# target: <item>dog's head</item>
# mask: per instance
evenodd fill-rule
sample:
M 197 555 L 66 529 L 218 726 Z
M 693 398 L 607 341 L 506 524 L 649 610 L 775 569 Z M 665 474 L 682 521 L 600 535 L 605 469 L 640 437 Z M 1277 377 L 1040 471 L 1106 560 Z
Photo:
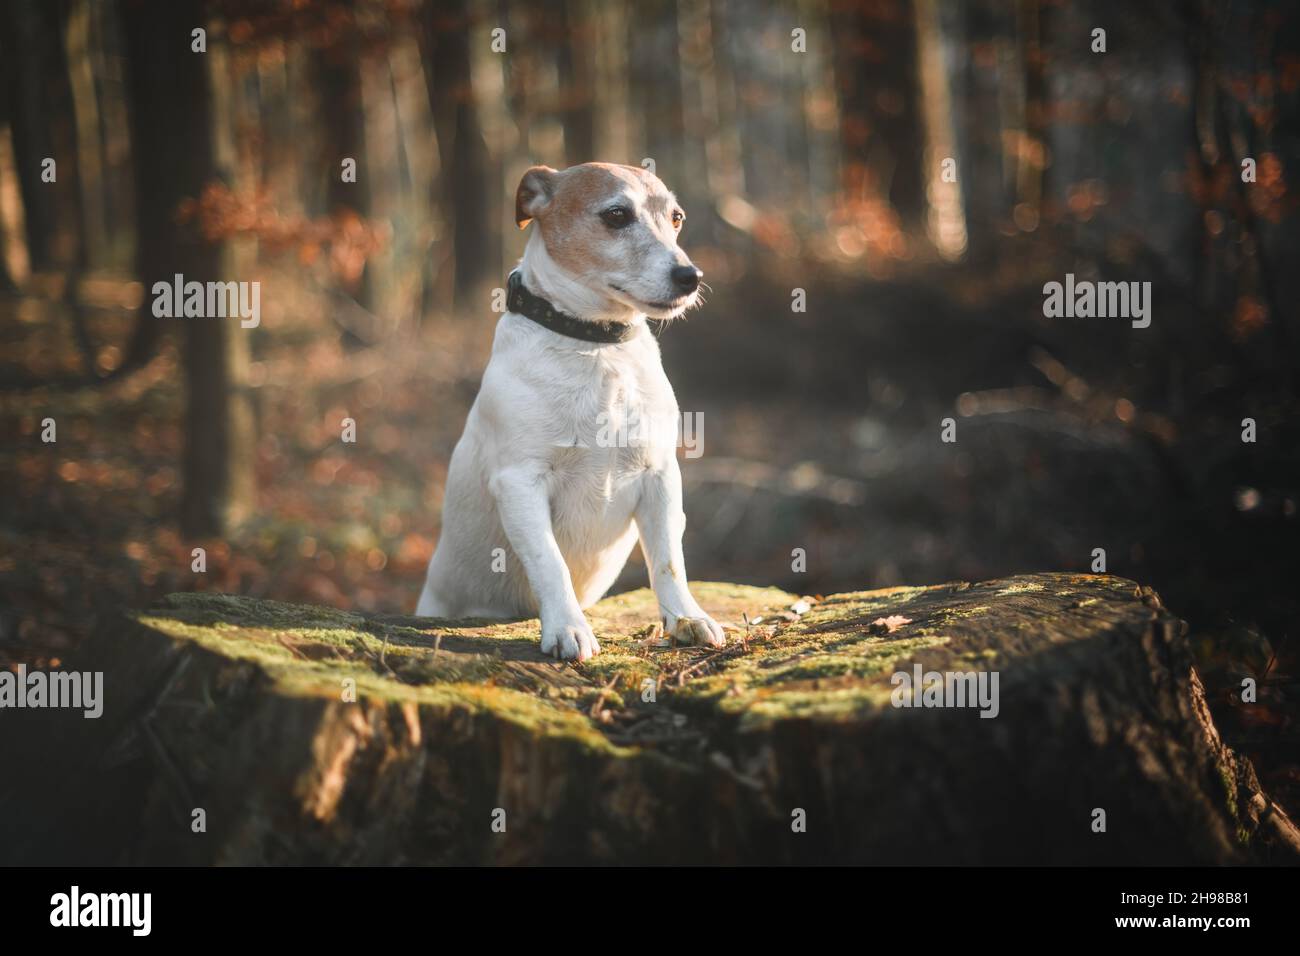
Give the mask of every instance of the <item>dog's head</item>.
M 656 176 L 642 168 L 601 163 L 587 163 L 559 171 L 543 166 L 532 167 L 523 175 L 516 194 L 516 220 L 521 229 L 535 219 L 550 258 L 587 286 L 654 318 L 675 317 L 697 301 L 701 274 L 677 243 L 684 215 L 675 197 Z

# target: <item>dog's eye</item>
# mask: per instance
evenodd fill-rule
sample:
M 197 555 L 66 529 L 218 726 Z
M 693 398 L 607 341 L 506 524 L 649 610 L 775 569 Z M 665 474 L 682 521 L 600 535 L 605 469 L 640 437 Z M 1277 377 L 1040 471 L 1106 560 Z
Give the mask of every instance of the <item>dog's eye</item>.
M 629 225 L 633 220 L 631 210 L 625 207 L 613 207 L 602 212 L 600 215 L 605 224 L 611 228 L 620 229 Z
M 672 212 L 671 220 L 675 228 L 680 228 L 684 220 L 684 213 L 679 210 Z

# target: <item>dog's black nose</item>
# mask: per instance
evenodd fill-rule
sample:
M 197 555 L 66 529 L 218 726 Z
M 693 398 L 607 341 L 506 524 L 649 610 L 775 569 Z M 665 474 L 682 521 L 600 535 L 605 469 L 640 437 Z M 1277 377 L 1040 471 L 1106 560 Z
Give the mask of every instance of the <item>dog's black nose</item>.
M 675 287 L 683 294 L 688 294 L 695 291 L 698 287 L 703 273 L 693 265 L 675 266 L 669 274 Z

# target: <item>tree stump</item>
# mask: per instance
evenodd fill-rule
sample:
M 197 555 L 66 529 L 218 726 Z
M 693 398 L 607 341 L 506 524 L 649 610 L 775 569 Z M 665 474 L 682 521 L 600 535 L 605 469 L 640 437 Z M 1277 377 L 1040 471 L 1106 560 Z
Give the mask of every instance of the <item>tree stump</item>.
M 731 627 L 726 648 L 669 647 L 652 625 L 657 610 L 647 589 L 607 598 L 589 612 L 603 653 L 583 664 L 560 664 L 540 656 L 537 621 L 503 623 L 370 615 L 207 593 L 174 594 L 153 608 L 102 625 L 68 669 L 104 672 L 104 712 L 97 720 L 69 710 L 0 710 L 4 774 L 0 788 L 0 844 L 12 862 L 87 864 L 567 864 L 590 863 L 1186 864 L 1273 860 L 1300 844 L 1287 817 L 1261 794 L 1251 766 L 1220 742 L 1182 634 L 1185 629 L 1150 590 L 1108 575 L 1032 574 L 994 581 L 846 593 L 808 602 L 777 590 L 722 584 L 693 585 L 704 608 Z M 985 674 L 986 706 L 953 706 L 954 679 L 943 696 L 929 674 Z

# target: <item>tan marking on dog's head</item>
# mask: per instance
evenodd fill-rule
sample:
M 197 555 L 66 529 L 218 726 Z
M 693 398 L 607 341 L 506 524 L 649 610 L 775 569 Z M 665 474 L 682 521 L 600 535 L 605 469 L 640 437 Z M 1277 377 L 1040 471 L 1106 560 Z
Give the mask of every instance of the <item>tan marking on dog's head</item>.
M 662 305 L 674 301 L 679 312 L 684 298 L 671 286 L 671 268 L 691 265 L 689 258 L 677 246 L 678 232 L 684 216 L 674 196 L 657 176 L 640 167 L 602 163 L 587 163 L 559 171 L 543 166 L 531 167 L 522 177 L 516 196 L 516 220 L 521 229 L 535 219 L 550 257 L 575 276 L 590 283 L 610 287 L 639 304 Z

